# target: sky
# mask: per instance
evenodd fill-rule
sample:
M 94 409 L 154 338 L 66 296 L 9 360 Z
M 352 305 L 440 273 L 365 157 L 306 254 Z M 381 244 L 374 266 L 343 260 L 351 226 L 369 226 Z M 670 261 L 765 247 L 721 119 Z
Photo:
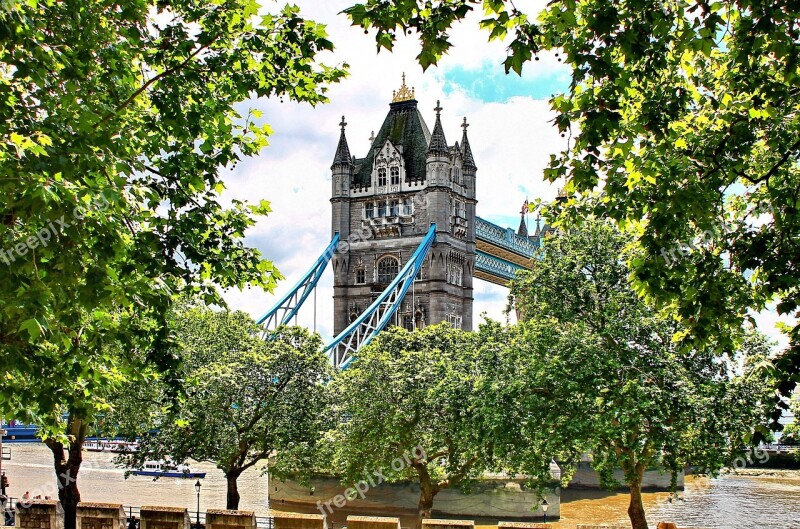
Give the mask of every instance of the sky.
M 421 112 L 430 129 L 434 125 L 436 100 L 441 100 L 443 128 L 449 145 L 460 139 L 462 118 L 468 118 L 470 141 L 477 167 L 477 215 L 502 226 L 518 228 L 520 208 L 526 199 L 553 200 L 559 186 L 543 181 L 543 171 L 552 155 L 568 146 L 554 127 L 548 98 L 568 88 L 570 71 L 552 55 L 540 54 L 540 60 L 525 64 L 522 76 L 504 74 L 505 43 L 487 41 L 488 33 L 477 29 L 482 13 L 474 13 L 451 33 L 452 50 L 425 73 L 414 58 L 420 50 L 416 38 L 399 36 L 393 52 L 377 52 L 373 35 L 351 26 L 341 11 L 353 4 L 353 0 L 296 0 L 305 17 L 325 24 L 336 51 L 318 56 L 325 65 L 349 64 L 349 77 L 329 88 L 330 103 L 315 107 L 265 98 L 247 103 L 264 111 L 264 119 L 274 130 L 269 145 L 260 155 L 243 161 L 226 176 L 225 199 L 270 200 L 273 212 L 247 233 L 247 243 L 258 248 L 286 276 L 272 295 L 256 289 L 226 291 L 225 297 L 230 307 L 261 317 L 308 269 L 331 240 L 331 166 L 338 140 L 342 115 L 347 120 L 346 135 L 352 155 L 364 157 L 372 131 L 377 132 L 387 114 L 393 91 L 400 87 L 403 72 L 408 85 L 414 87 Z M 298 315 L 298 324 L 317 330 L 326 341 L 332 334 L 332 273 L 329 268 L 319 283 L 316 296 L 316 328 L 312 297 Z M 505 322 L 507 289 L 475 278 L 474 328 L 486 317 Z M 773 311 L 757 315 L 762 331 L 785 343 L 774 327 L 777 317 Z M 537 0 L 520 0 L 519 9 L 532 13 L 545 3 Z

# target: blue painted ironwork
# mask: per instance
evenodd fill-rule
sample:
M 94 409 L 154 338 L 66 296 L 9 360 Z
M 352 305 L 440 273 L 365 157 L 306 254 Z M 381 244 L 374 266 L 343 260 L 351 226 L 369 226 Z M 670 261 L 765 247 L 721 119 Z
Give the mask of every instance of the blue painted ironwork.
M 335 367 L 346 369 L 355 358 L 356 354 L 360 348 L 368 344 L 376 335 L 384 329 L 400 306 L 408 290 L 417 276 L 427 255 L 430 248 L 434 242 L 436 225 L 432 224 L 426 235 L 414 253 L 395 278 L 369 307 L 328 345 L 326 349 Z
M 481 271 L 488 274 L 508 280 L 514 279 L 515 275 L 518 270 L 524 270 L 526 268 L 503 259 L 478 250 L 476 253 L 476 260 L 475 265 L 476 271 Z
M 476 216 L 476 238 L 505 249 L 527 258 L 533 257 L 536 251 L 540 246 L 539 238 L 530 238 L 519 235 L 511 228 L 504 228 Z
M 336 233 L 328 246 L 315 263 L 290 291 L 286 294 L 265 314 L 257 321 L 264 329 L 265 335 L 282 325 L 288 324 L 295 315 L 317 284 L 328 263 L 336 251 L 340 238 L 339 233 Z

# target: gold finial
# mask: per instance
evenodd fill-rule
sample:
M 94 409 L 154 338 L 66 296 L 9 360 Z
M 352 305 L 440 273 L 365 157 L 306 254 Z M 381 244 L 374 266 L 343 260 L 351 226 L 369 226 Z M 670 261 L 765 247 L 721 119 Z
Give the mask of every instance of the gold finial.
M 415 99 L 415 90 L 413 87 L 409 89 L 409 88 L 406 84 L 406 77 L 404 72 L 402 75 L 402 84 L 399 90 L 393 91 L 393 97 L 392 102 L 394 103 L 411 100 Z

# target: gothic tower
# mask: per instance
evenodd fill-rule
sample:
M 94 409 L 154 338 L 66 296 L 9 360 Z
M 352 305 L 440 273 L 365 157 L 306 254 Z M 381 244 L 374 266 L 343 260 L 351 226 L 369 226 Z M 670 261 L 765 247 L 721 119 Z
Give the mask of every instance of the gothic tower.
M 473 276 L 475 261 L 475 198 L 476 168 L 467 136 L 467 123 L 464 117 L 462 141 L 448 146 L 440 118 L 441 106 L 437 101 L 435 123 L 432 134 L 418 109 L 413 89 L 407 88 L 404 75 L 402 86 L 394 95 L 389 111 L 378 133 L 371 138 L 371 146 L 363 159 L 351 156 L 345 134 L 346 121 L 342 118 L 340 138 L 332 166 L 332 231 L 340 235 L 341 242 L 332 262 L 334 270 L 334 333 L 338 333 L 363 312 L 394 278 L 419 245 L 432 223 L 436 223 L 436 239 L 417 280 L 407 294 L 392 323 L 411 329 L 446 321 L 461 329 L 472 330 Z

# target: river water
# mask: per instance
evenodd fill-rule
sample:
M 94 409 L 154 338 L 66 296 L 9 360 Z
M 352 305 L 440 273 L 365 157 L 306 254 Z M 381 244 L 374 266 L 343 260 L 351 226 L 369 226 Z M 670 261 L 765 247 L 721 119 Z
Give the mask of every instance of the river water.
M 724 476 L 718 479 L 687 479 L 686 490 L 679 493 L 679 501 L 672 501 L 668 493 L 645 493 L 644 500 L 652 528 L 659 521 L 672 521 L 682 526 L 722 529 L 800 529 L 800 472 L 778 472 L 768 476 Z M 84 501 L 121 503 L 127 506 L 157 505 L 185 507 L 194 514 L 197 500 L 193 479 L 162 479 L 155 481 L 150 477 L 132 476 L 125 479 L 124 470 L 113 466 L 113 454 L 86 452 L 78 483 Z M 9 495 L 19 498 L 26 490 L 33 496 L 57 496 L 51 454 L 44 445 L 36 443 L 11 444 L 12 461 L 2 462 L 10 481 Z M 565 489 L 562 494 L 561 521 L 553 526 L 559 529 L 574 529 L 576 523 L 627 523 L 628 494 Z M 240 509 L 255 511 L 257 516 L 265 516 L 268 510 L 268 478 L 260 470 L 250 469 L 241 476 L 239 483 L 241 498 Z M 202 481 L 200 509 L 225 507 L 225 481 L 221 473 L 210 464 L 194 463 L 191 470 L 208 472 Z M 412 525 L 413 515 L 406 512 L 384 512 L 378 514 L 400 516 L 403 527 Z M 341 522 L 356 511 L 344 509 L 334 515 L 334 521 Z M 496 520 L 476 520 L 478 526 L 491 526 Z M 274 508 L 288 510 L 288 506 L 275 504 Z M 313 507 L 303 511 L 314 512 Z

